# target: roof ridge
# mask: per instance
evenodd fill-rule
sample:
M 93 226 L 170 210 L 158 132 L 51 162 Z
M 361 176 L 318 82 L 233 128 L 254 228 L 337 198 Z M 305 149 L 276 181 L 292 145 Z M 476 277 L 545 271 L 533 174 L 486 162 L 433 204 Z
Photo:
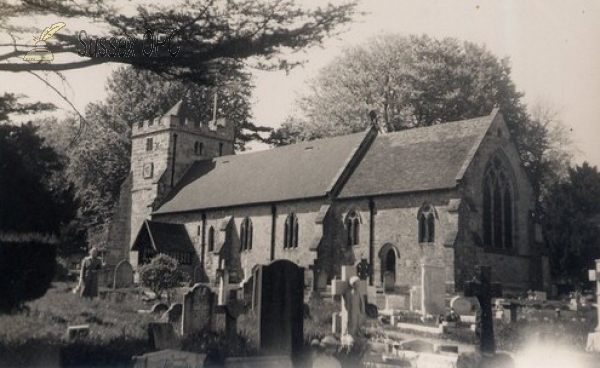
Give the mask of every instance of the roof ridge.
M 487 117 L 487 127 L 480 134 L 475 141 L 471 149 L 467 155 L 462 165 L 455 178 L 456 182 L 457 181 L 461 180 L 468 168 L 480 146 L 483 140 L 489 129 L 495 120 L 497 116 L 502 116 L 498 108 L 494 108 L 491 113 Z

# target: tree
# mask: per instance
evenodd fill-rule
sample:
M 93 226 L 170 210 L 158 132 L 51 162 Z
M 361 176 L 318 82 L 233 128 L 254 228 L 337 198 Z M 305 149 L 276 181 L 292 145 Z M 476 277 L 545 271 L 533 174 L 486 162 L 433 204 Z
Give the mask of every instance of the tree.
M 25 302 L 37 299 L 44 295 L 50 286 L 55 273 L 56 241 L 50 237 L 29 233 L 16 235 L 0 233 L 0 269 L 2 269 L 2 276 L 0 280 L 0 313 L 9 313 L 21 310 Z
M 5 125 L 0 125 L 0 192 L 0 231 L 52 233 L 59 234 L 62 226 L 68 224 L 75 216 L 76 206 L 72 186 L 65 186 L 59 177 L 65 166 L 63 158 L 53 149 L 44 145 L 44 141 L 37 133 L 37 128 L 30 123 L 21 126 Z
M 142 285 L 151 289 L 156 295 L 158 299 L 162 299 L 162 295 L 164 291 L 167 291 L 168 302 L 170 303 L 170 295 L 169 290 L 178 286 L 186 280 L 185 274 L 180 270 L 178 261 L 164 254 L 159 254 L 152 259 L 150 263 L 144 265 L 139 268 L 140 281 Z
M 543 214 L 542 218 L 544 234 L 550 253 L 551 267 L 554 278 L 576 287 L 587 282 L 587 270 L 595 268 L 594 259 L 600 258 L 600 198 L 600 172 L 585 161 L 581 166 L 577 166 L 568 169 L 568 177 L 566 181 L 557 183 L 548 189 L 548 194 L 542 204 Z
M 346 49 L 341 56 L 321 70 L 317 77 L 310 82 L 310 92 L 297 101 L 302 115 L 287 121 L 272 135 L 271 143 L 278 144 L 363 131 L 371 124 L 370 111 L 374 112 L 380 125 L 389 131 L 427 126 L 486 115 L 495 107 L 499 106 L 525 166 L 531 176 L 535 192 L 538 196 L 548 163 L 545 156 L 551 144 L 546 123 L 530 119 L 525 106 L 521 102 L 522 94 L 518 92 L 511 78 L 508 59 L 499 59 L 482 46 L 449 38 L 438 40 L 425 36 L 414 36 L 386 35 L 373 38 L 364 44 Z
M 61 71 L 87 67 L 109 62 L 123 63 L 183 79 L 203 80 L 205 84 L 213 84 L 223 76 L 242 69 L 247 58 L 258 57 L 253 66 L 270 69 L 293 67 L 296 63 L 283 56 L 284 51 L 296 51 L 321 43 L 324 37 L 335 34 L 343 24 L 349 22 L 354 14 L 355 3 L 306 10 L 290 0 L 255 1 L 251 0 L 213 0 L 207 1 L 181 0 L 178 4 L 160 5 L 141 2 L 120 8 L 113 2 L 106 1 L 70 2 L 59 0 L 23 0 L 16 2 L 0 0 L 3 12 L 0 18 L 6 25 L 11 18 L 38 15 L 55 15 L 68 24 L 71 18 L 86 19 L 105 28 L 106 32 L 98 37 L 113 37 L 121 38 L 146 31 L 169 30 L 173 46 L 161 48 L 149 57 L 142 52 L 143 40 L 138 37 L 134 45 L 134 54 L 100 52 L 99 57 L 81 58 L 76 61 L 44 63 L 0 63 L 0 71 L 16 72 L 25 71 Z M 98 43 L 90 44 L 92 37 L 82 46 L 78 35 L 58 32 L 48 41 L 55 56 L 65 53 L 77 54 L 98 49 Z M 5 28 L 16 42 L 4 46 L 14 46 L 13 50 L 0 56 L 0 62 L 23 57 L 31 48 L 30 39 L 41 29 Z M 172 56 L 178 46 L 180 52 Z M 130 12 L 137 5 L 136 12 Z

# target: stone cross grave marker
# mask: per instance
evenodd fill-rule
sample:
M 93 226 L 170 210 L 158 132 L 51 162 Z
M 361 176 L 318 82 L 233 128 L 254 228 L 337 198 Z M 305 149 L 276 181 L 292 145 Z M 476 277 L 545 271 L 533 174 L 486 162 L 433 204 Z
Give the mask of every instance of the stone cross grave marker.
M 464 291 L 465 297 L 476 297 L 480 305 L 481 318 L 479 327 L 480 331 L 480 350 L 482 354 L 495 354 L 495 344 L 493 328 L 492 298 L 497 298 L 502 296 L 502 288 L 500 283 L 491 283 L 491 266 L 476 266 L 474 279 L 465 283 Z
M 217 325 L 220 330 L 224 325 L 224 330 L 227 337 L 230 341 L 234 338 L 237 333 L 237 319 L 245 310 L 244 299 L 238 299 L 238 291 L 244 289 L 237 284 L 229 284 L 228 271 L 225 269 L 221 269 L 218 274 L 219 280 L 218 298 L 217 305 L 215 309 Z
M 341 266 L 342 280 L 336 279 L 332 280 L 332 296 L 341 296 L 341 313 L 334 313 L 332 331 L 334 333 L 341 333 L 342 336 L 350 335 L 356 337 L 360 325 L 360 321 L 364 321 L 365 315 L 359 310 L 352 307 L 355 296 L 351 293 L 352 289 L 349 283 L 350 279 L 356 275 L 356 267 L 352 266 Z M 362 301 L 364 305 L 364 299 L 367 293 L 367 286 L 365 280 L 360 280 L 358 288 L 359 293 L 362 297 Z M 337 327 L 338 315 L 341 317 L 341 326 Z M 363 311 L 365 310 L 363 306 Z
M 113 286 L 115 289 L 122 288 L 127 288 L 132 286 L 134 281 L 133 268 L 131 264 L 127 260 L 123 260 L 118 263 L 114 270 L 114 279 Z
M 421 312 L 423 316 L 430 315 L 436 316 L 445 312 L 445 296 L 446 292 L 445 277 L 445 271 L 444 267 L 431 265 L 421 264 Z
M 206 328 L 210 328 L 212 320 L 213 309 L 214 309 L 215 296 L 209 287 L 197 283 L 192 289 L 187 292 L 184 296 L 182 315 L 182 335 L 186 335 L 191 334 Z
M 266 265 L 260 266 L 256 276 L 255 283 L 258 287 L 258 298 L 259 332 L 259 347 L 269 355 L 289 355 L 295 361 L 301 357 L 301 351 L 303 347 L 304 277 L 304 268 L 300 267 L 288 260 L 278 260 Z
M 589 281 L 596 281 L 596 287 L 597 307 L 596 307 L 598 319 L 598 324 L 593 332 L 588 334 L 588 338 L 586 348 L 586 352 L 600 352 L 600 259 L 595 260 L 595 270 L 589 270 Z

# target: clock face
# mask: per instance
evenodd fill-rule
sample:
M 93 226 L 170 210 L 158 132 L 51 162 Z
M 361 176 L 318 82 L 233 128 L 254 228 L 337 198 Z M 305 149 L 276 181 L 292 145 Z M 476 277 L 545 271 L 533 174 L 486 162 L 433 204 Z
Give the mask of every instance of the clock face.
M 145 163 L 143 167 L 143 177 L 147 179 L 148 178 L 152 178 L 153 174 L 153 163 Z

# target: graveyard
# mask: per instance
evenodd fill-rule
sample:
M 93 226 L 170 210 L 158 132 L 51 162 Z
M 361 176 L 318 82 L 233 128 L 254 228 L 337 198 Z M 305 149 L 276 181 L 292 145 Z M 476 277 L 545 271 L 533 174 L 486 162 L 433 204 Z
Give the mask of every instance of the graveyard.
M 226 270 L 221 271 L 218 284 L 195 283 L 174 289 L 170 305 L 164 300 L 154 299 L 149 291 L 133 283 L 133 275 L 122 265 L 113 271 L 111 287 L 101 287 L 99 297 L 91 300 L 81 299 L 73 291 L 74 283 L 56 282 L 43 298 L 29 304 L 26 310 L 18 314 L 0 316 L 0 366 L 29 367 L 71 367 L 104 366 L 129 367 L 311 367 L 315 341 L 328 341 L 331 354 L 345 367 L 532 367 L 543 361 L 545 367 L 571 366 L 584 368 L 597 366 L 596 328 L 598 319 L 594 300 L 582 296 L 561 300 L 548 300 L 543 292 L 530 292 L 522 297 L 503 297 L 502 286 L 491 282 L 491 267 L 480 267 L 477 271 L 479 276 L 468 282 L 462 295 L 448 295 L 436 284 L 435 268 L 423 267 L 423 289 L 418 294 L 418 302 L 391 291 L 374 290 L 367 283 L 363 266 L 343 266 L 341 277 L 322 290 L 313 290 L 305 284 L 303 269 L 292 262 L 281 260 L 256 268 L 251 278 L 242 284 L 229 283 Z M 365 308 L 353 308 L 351 299 L 358 296 Z M 595 281 L 595 270 L 589 275 Z

